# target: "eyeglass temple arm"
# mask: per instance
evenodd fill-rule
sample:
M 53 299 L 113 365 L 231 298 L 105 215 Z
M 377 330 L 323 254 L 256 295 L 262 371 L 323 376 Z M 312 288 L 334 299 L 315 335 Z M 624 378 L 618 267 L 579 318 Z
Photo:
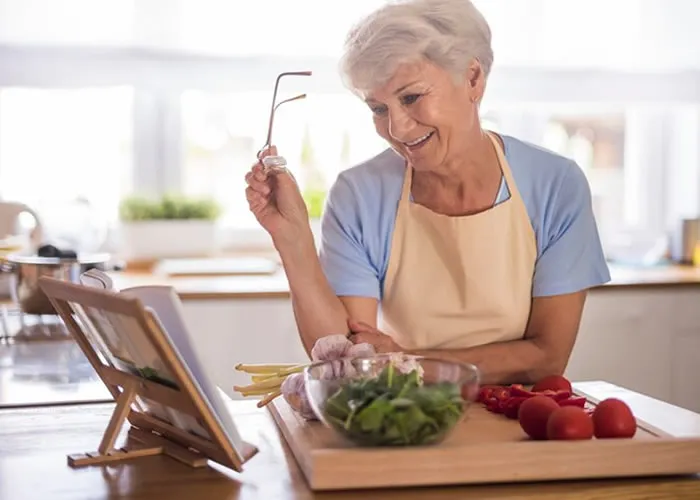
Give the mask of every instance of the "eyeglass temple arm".
M 305 97 L 305 94 L 283 101 L 276 105 L 276 101 L 279 83 L 282 77 L 287 76 L 309 76 L 313 73 L 310 71 L 301 71 L 299 72 L 284 72 L 278 75 L 275 82 L 271 107 L 270 112 L 266 145 L 271 147 L 271 136 L 275 110 L 283 103 L 291 101 Z

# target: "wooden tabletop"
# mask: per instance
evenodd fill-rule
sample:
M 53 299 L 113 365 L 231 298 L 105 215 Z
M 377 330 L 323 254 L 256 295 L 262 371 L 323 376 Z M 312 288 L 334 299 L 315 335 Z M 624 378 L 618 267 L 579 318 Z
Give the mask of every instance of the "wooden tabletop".
M 136 459 L 130 462 L 105 468 L 96 467 L 73 470 L 66 465 L 66 454 L 95 449 L 110 416 L 112 405 L 72 406 L 0 411 L 0 500 L 68 499 L 72 500 L 117 498 L 186 500 L 194 499 L 269 500 L 336 499 L 416 500 L 426 498 L 433 500 L 462 499 L 564 500 L 571 499 L 700 499 L 700 477 L 647 478 L 631 480 L 606 480 L 466 487 L 405 489 L 314 493 L 310 491 L 267 411 L 257 409 L 248 401 L 231 402 L 236 422 L 245 439 L 255 443 L 261 451 L 246 464 L 243 474 L 232 472 L 213 464 L 205 469 L 192 469 L 171 459 L 159 456 Z M 600 382 L 578 385 L 599 398 L 613 395 L 627 399 L 640 417 L 677 434 L 700 433 L 700 415 Z

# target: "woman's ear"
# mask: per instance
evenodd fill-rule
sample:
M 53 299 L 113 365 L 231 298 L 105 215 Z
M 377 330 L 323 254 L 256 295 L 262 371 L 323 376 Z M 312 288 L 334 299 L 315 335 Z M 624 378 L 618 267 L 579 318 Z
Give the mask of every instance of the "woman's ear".
M 479 102 L 483 96 L 485 87 L 485 75 L 478 59 L 473 59 L 467 70 L 467 81 L 466 81 L 470 95 L 470 100 L 473 102 Z

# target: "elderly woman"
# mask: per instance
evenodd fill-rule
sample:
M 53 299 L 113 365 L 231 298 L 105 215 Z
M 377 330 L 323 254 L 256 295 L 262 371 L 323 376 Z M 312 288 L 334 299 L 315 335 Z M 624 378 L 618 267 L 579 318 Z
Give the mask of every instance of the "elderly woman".
M 490 27 L 469 0 L 409 0 L 384 6 L 363 20 L 348 36 L 342 67 L 350 89 L 363 99 L 372 115 L 377 132 L 391 147 L 363 163 L 341 173 L 330 190 L 322 222 L 322 243 L 317 254 L 304 203 L 294 179 L 286 172 L 268 174 L 258 162 L 247 175 L 247 197 L 253 213 L 272 238 L 287 275 L 300 336 L 308 351 L 321 336 L 349 332 L 353 342 L 371 342 L 379 352 L 401 351 L 475 363 L 481 370 L 483 383 L 530 383 L 548 374 L 563 374 L 576 339 L 587 289 L 610 280 L 592 211 L 590 190 L 583 172 L 573 161 L 517 139 L 484 130 L 480 127 L 479 109 L 493 61 Z

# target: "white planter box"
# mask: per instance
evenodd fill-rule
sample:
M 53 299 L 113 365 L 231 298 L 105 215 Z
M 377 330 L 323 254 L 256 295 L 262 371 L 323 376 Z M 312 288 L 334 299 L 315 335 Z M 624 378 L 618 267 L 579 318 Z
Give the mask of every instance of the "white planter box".
M 310 225 L 317 249 L 320 248 L 322 232 L 321 229 L 321 218 L 315 219 L 310 219 Z
M 152 220 L 148 221 L 124 222 L 120 223 L 119 240 L 120 253 L 124 258 L 133 259 L 143 259 L 189 257 L 203 257 L 215 254 L 219 251 L 219 236 L 216 222 L 201 220 Z

